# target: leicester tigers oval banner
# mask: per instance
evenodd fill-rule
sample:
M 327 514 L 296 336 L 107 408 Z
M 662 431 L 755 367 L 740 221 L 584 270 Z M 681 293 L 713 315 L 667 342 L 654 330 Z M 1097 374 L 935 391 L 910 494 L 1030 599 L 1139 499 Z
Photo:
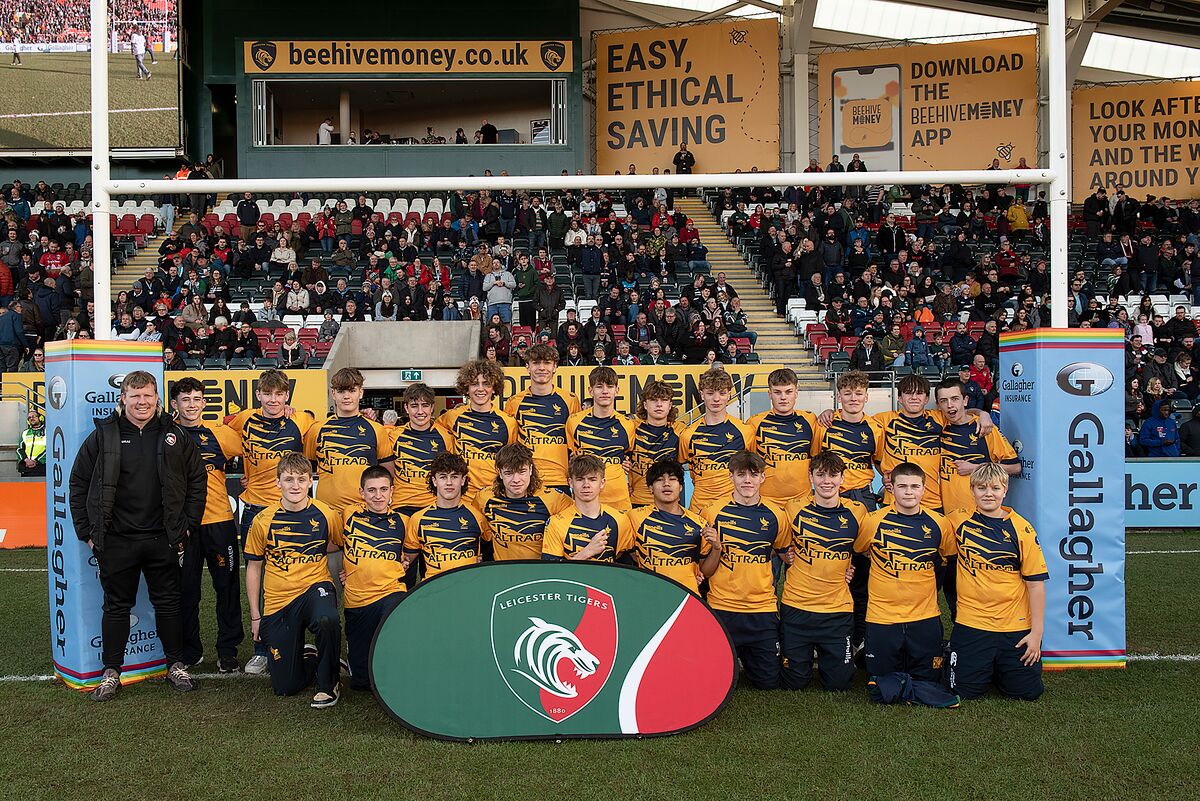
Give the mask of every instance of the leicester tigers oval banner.
M 498 562 L 450 571 L 419 586 L 389 613 L 375 635 L 370 662 L 374 692 L 385 709 L 408 728 L 426 735 L 454 740 L 592 738 L 673 734 L 691 729 L 711 719 L 727 702 L 735 680 L 734 654 L 726 633 L 709 609 L 683 586 L 652 573 L 619 566 L 569 562 Z

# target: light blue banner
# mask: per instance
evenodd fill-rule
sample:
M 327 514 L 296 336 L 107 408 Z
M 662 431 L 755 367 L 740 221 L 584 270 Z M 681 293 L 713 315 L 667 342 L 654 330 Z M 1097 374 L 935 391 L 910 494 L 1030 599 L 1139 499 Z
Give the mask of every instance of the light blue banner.
M 1200 509 L 1200 459 L 1159 458 L 1127 460 L 1125 464 L 1125 528 L 1196 528 Z

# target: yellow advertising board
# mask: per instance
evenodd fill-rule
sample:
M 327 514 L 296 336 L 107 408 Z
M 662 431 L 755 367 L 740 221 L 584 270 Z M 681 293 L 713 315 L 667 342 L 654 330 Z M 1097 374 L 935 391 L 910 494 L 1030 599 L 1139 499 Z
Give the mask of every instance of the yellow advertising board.
M 255 394 L 259 372 L 250 370 L 206 370 L 193 372 L 167 371 L 165 375 L 167 387 L 163 394 L 164 406 L 169 395 L 170 387 L 177 381 L 185 377 L 195 377 L 204 385 L 205 407 L 202 417 L 205 421 L 218 422 L 226 416 L 256 405 Z M 317 369 L 284 370 L 292 387 L 291 403 L 295 408 L 312 412 L 320 420 L 327 415 L 329 407 L 326 370 Z M 5 381 L 23 385 L 29 389 L 39 401 L 44 402 L 44 373 L 5 373 Z
M 625 414 L 635 414 L 642 388 L 653 380 L 661 380 L 671 385 L 676 390 L 676 403 L 680 408 L 683 417 L 700 409 L 701 403 L 698 381 L 707 368 L 697 365 L 662 365 L 650 366 L 617 367 L 619 393 L 616 402 L 617 412 Z M 750 365 L 726 365 L 724 369 L 729 373 L 733 381 L 735 398 L 746 391 L 767 391 L 767 376 L 780 365 L 766 364 Z M 573 393 L 583 400 L 589 398 L 588 377 L 592 367 L 560 367 L 555 374 L 555 382 L 558 387 Z M 529 387 L 529 376 L 525 368 L 504 368 L 505 381 L 502 402 Z
M 342 40 L 256 40 L 243 42 L 243 70 L 251 75 L 315 74 L 477 74 L 481 73 L 526 74 L 570 74 L 573 70 L 573 45 L 569 39 L 556 40 L 453 40 L 449 41 L 413 40 L 346 41 Z
M 595 34 L 596 80 L 597 174 L 625 172 L 632 163 L 639 173 L 650 173 L 654 167 L 673 170 L 672 160 L 680 145 L 686 143 L 696 159 L 695 172 L 725 172 L 779 169 L 780 151 L 779 25 L 774 18 L 762 20 L 738 19 L 712 23 Z
M 825 167 L 836 154 L 844 166 L 857 154 L 870 171 L 939 169 L 983 169 L 999 158 L 1002 167 L 1015 167 L 1023 156 L 1031 167 L 1037 165 L 1037 37 L 1019 36 L 960 42 L 826 53 L 818 57 L 821 167 Z
M 1196 197 L 1200 167 L 1200 81 L 1175 81 L 1139 85 L 1127 84 L 1074 89 L 1072 100 L 1072 183 L 1074 200 L 1081 201 L 1101 186 L 1112 192 L 1118 186 L 1139 197 L 1145 193 L 1176 198 Z

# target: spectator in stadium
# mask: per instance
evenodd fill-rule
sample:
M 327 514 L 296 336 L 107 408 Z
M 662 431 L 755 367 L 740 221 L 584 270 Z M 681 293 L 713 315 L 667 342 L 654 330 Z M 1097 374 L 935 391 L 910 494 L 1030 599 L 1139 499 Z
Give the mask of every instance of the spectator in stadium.
M 306 366 L 309 355 L 303 343 L 299 342 L 295 330 L 290 330 L 285 334 L 283 343 L 281 344 L 279 357 L 280 367 L 285 369 L 302 368 Z
M 491 271 L 483 278 L 482 289 L 487 299 L 487 315 L 499 314 L 500 318 L 506 325 L 512 322 L 512 303 L 516 286 L 516 277 L 501 264 L 498 260 L 492 264 Z
M 1171 411 L 1171 403 L 1167 398 L 1156 400 L 1151 408 L 1149 417 L 1142 423 L 1138 437 L 1139 443 L 1146 448 L 1147 456 L 1154 457 L 1177 457 L 1181 455 L 1178 427 Z
M 882 351 L 875 341 L 874 335 L 869 331 L 864 333 L 850 355 L 849 368 L 853 370 L 860 370 L 864 372 L 880 372 L 884 370 L 886 365 Z
M 557 285 L 553 274 L 549 274 L 543 278 L 535 293 L 534 304 L 536 311 L 536 321 L 539 329 L 553 329 L 557 322 L 558 316 L 566 306 L 566 298 L 563 289 Z
M 229 352 L 230 358 L 259 359 L 262 355 L 259 340 L 250 323 L 241 323 L 238 329 L 236 337 Z
M 1192 408 L 1192 416 L 1178 428 L 1182 456 L 1194 458 L 1200 457 L 1200 403 Z

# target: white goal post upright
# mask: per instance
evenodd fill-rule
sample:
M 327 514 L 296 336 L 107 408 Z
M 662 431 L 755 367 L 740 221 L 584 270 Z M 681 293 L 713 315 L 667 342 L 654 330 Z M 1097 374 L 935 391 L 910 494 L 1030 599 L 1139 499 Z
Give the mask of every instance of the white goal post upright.
M 756 186 L 852 186 L 946 184 L 1050 184 L 1050 189 L 1052 326 L 1066 327 L 1068 172 L 1066 153 L 1070 117 L 1067 105 L 1065 54 L 1065 0 L 1049 0 L 1050 26 L 1047 45 L 1050 79 L 1049 100 L 1050 151 L 1048 167 L 1023 170 L 937 170 L 854 173 L 783 173 L 747 172 L 730 174 L 475 176 L 333 178 L 274 178 L 211 180 L 203 184 L 205 194 L 253 192 L 451 192 L 466 186 L 477 189 L 552 190 L 577 189 L 608 190 L 655 188 L 687 189 Z M 93 190 L 96 339 L 111 337 L 111 249 L 109 238 L 110 195 L 147 195 L 185 192 L 177 180 L 110 180 L 108 142 L 108 114 L 108 92 L 107 47 L 92 47 L 91 65 L 92 173 Z M 106 0 L 92 0 L 92 41 L 106 42 Z

